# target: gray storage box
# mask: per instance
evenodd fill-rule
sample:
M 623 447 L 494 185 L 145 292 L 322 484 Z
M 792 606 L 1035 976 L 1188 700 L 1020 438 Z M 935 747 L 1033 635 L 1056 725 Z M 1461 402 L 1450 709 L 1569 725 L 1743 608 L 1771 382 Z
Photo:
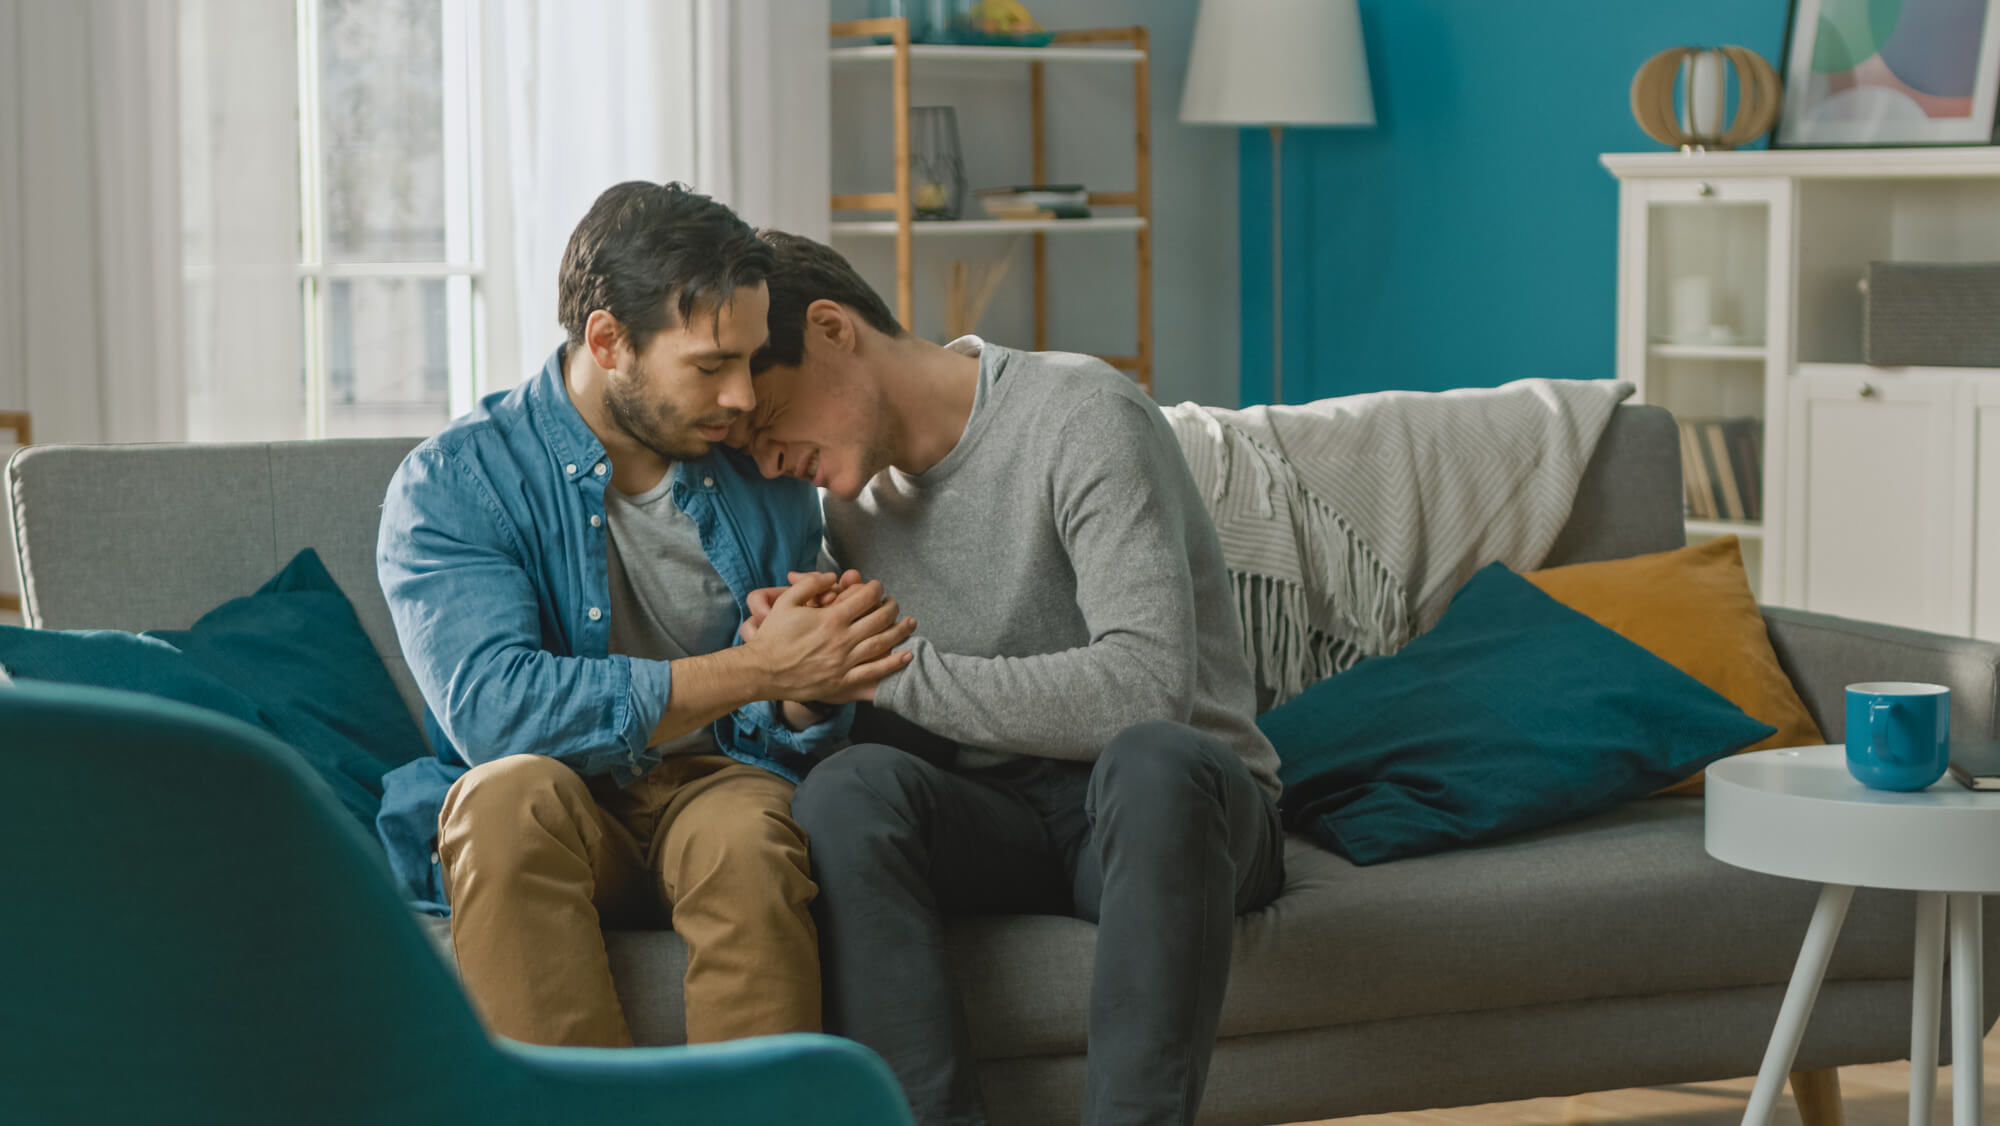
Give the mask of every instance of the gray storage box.
M 1863 328 L 1863 358 L 1870 365 L 2000 367 L 2000 263 L 1959 264 L 1898 262 L 1872 262 L 1865 285 Z

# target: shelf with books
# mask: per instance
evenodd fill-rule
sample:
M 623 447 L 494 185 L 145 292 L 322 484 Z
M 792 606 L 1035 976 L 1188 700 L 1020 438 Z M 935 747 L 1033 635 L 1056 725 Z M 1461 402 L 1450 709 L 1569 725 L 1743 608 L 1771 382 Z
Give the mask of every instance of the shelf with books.
M 1678 418 L 1686 509 L 1690 520 L 1753 523 L 1763 520 L 1763 422 L 1759 417 Z
M 1028 234 L 1033 233 L 1074 233 L 1134 231 L 1145 228 L 1147 220 L 1137 216 L 1100 217 L 1078 219 L 979 219 L 922 221 L 912 224 L 912 234 L 917 237 Z M 893 220 L 837 221 L 830 224 L 831 233 L 836 236 L 897 236 L 900 224 Z
M 1021 64 L 1060 63 L 1136 64 L 1146 60 L 1146 52 L 1133 48 L 1102 46 L 1068 45 L 1059 43 L 1044 47 L 1010 47 L 944 44 L 911 44 L 908 49 L 911 62 L 920 65 L 928 63 L 973 63 L 984 62 Z M 829 58 L 835 65 L 871 62 L 893 62 L 896 57 L 896 45 L 888 44 L 832 47 Z

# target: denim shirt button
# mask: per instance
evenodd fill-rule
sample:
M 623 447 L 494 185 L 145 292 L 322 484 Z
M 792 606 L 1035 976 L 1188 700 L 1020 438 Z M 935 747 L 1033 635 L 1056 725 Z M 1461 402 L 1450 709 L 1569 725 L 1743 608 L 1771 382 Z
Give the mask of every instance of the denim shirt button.
M 602 522 L 602 517 L 596 514 L 592 514 L 589 519 L 590 525 L 595 528 L 601 526 Z
M 714 478 L 711 476 L 705 476 L 703 479 L 703 486 L 709 488 L 714 488 Z
M 573 463 L 565 464 L 565 474 L 574 475 L 577 471 L 577 466 Z
M 606 466 L 601 462 L 593 467 L 593 473 L 598 476 L 603 476 L 606 472 Z
M 588 609 L 587 614 L 588 618 L 593 621 L 601 620 L 602 612 L 600 608 L 592 606 Z

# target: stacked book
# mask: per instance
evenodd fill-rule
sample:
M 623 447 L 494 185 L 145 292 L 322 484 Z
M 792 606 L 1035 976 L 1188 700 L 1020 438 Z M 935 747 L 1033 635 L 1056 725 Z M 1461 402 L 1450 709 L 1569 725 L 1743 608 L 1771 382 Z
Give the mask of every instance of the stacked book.
M 1679 424 L 1687 514 L 1692 518 L 1754 521 L 1762 519 L 1762 420 L 1754 417 L 1736 418 L 1682 419 Z
M 1062 185 L 1035 185 L 982 189 L 975 193 L 987 217 L 998 219 L 1056 219 L 1089 218 L 1088 192 L 1083 185 L 1066 184 Z

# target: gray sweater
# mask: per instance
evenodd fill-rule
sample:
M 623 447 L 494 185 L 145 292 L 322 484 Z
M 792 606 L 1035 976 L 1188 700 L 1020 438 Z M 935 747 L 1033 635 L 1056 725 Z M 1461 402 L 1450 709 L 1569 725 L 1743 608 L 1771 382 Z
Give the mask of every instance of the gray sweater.
M 1210 733 L 1237 751 L 1260 784 L 1275 797 L 1277 756 L 1254 723 L 1254 690 L 1218 538 L 1173 436 L 1156 405 L 1127 377 L 1092 357 L 1062 353 L 1023 353 L 967 338 L 951 347 L 980 357 L 980 382 L 965 433 L 946 458 L 920 476 L 887 469 L 852 502 L 825 497 L 827 551 L 835 563 L 881 581 L 918 624 L 912 663 L 880 684 L 876 705 L 959 744 L 959 762 L 972 766 L 1014 754 L 1092 762 L 1112 735 L 1136 723 L 1169 718 Z

